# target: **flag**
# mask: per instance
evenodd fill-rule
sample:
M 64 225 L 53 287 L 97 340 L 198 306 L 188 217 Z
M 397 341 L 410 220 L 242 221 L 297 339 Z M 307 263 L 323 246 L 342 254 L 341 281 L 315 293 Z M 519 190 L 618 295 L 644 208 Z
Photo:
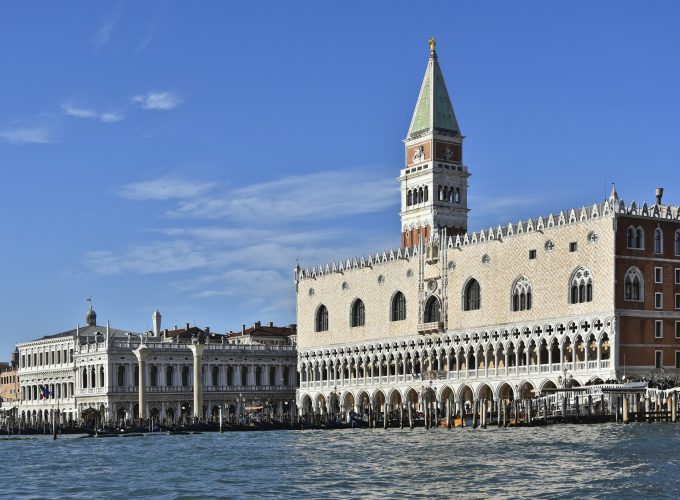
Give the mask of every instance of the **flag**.
M 43 399 L 48 399 L 50 394 L 49 387 L 50 386 L 47 386 L 39 385 L 40 397 L 41 401 Z

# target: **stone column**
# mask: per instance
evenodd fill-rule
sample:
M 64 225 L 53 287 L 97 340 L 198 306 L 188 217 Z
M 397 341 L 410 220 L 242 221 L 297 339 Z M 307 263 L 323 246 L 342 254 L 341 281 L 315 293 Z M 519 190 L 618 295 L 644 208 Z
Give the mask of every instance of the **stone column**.
M 193 416 L 198 418 L 202 417 L 203 403 L 202 356 L 203 351 L 207 346 L 204 344 L 197 344 L 190 344 L 190 348 L 193 354 L 193 376 L 194 380 L 193 389 Z
M 134 351 L 133 351 L 138 360 L 139 365 L 138 404 L 138 418 L 143 421 L 146 417 L 145 410 L 146 390 L 145 361 L 148 350 L 148 348 L 143 344 L 142 344 Z

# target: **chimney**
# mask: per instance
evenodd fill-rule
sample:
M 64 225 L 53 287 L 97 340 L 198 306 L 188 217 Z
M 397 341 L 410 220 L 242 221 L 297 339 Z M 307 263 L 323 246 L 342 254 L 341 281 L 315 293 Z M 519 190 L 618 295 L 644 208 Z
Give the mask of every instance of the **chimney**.
M 261 325 L 260 321 L 256 321 L 254 324 L 254 328 L 257 329 L 259 329 Z
M 246 334 L 246 325 L 241 325 L 241 334 L 244 335 Z
M 210 333 L 210 327 L 205 327 L 205 331 L 208 336 Z
M 274 326 L 272 321 L 271 320 L 268 324 L 269 327 L 272 328 Z
M 169 331 L 167 328 L 164 330 L 165 335 L 167 336 L 167 335 Z
M 190 328 L 190 323 L 187 322 L 186 325 L 186 330 L 187 332 Z
M 664 188 L 658 187 L 660 188 L 656 188 L 656 203 L 657 205 L 661 205 L 662 203 L 662 198 L 664 190 Z

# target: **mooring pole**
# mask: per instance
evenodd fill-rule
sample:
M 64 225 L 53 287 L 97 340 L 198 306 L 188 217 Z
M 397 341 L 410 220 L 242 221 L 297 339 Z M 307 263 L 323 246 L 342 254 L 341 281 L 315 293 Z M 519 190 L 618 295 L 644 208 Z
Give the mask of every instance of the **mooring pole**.
M 623 423 L 628 425 L 629 421 L 629 407 L 628 396 L 629 395 L 625 394 L 623 400 Z
M 408 405 L 408 413 L 409 427 L 412 431 L 414 427 L 412 416 L 412 410 L 411 403 L 409 400 Z
M 399 407 L 400 415 L 400 429 L 403 429 L 404 425 L 402 424 L 404 424 L 403 419 L 404 421 L 403 408 L 403 403 L 400 403 Z
M 673 423 L 677 422 L 677 391 L 674 391 L 671 398 L 671 420 Z
M 449 397 L 446 402 L 446 425 L 447 429 L 451 429 L 451 400 Z

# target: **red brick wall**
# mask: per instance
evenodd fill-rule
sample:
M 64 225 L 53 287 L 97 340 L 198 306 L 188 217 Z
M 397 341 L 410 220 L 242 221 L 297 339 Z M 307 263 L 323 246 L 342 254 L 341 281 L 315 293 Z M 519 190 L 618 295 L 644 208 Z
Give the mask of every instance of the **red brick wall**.
M 675 294 L 680 292 L 680 285 L 675 285 L 675 269 L 680 267 L 680 256 L 675 255 L 674 241 L 675 231 L 680 229 L 680 222 L 664 219 L 653 219 L 630 216 L 617 216 L 616 223 L 615 305 L 619 318 L 619 364 L 648 366 L 655 367 L 655 350 L 663 350 L 663 365 L 667 368 L 673 368 L 675 364 L 675 351 L 680 349 L 680 339 L 675 339 L 675 320 L 680 321 L 680 310 L 675 310 Z M 635 265 L 642 273 L 644 281 L 642 302 L 625 300 L 624 287 L 624 280 L 627 270 Z M 627 234 L 629 226 L 640 227 L 644 230 L 644 249 L 628 249 Z M 655 254 L 654 233 L 658 226 L 663 232 L 662 254 Z M 659 339 L 655 338 L 655 320 L 663 320 L 663 337 Z M 658 291 L 663 293 L 662 309 L 655 309 L 655 295 Z M 655 283 L 655 267 L 662 268 L 662 284 Z

